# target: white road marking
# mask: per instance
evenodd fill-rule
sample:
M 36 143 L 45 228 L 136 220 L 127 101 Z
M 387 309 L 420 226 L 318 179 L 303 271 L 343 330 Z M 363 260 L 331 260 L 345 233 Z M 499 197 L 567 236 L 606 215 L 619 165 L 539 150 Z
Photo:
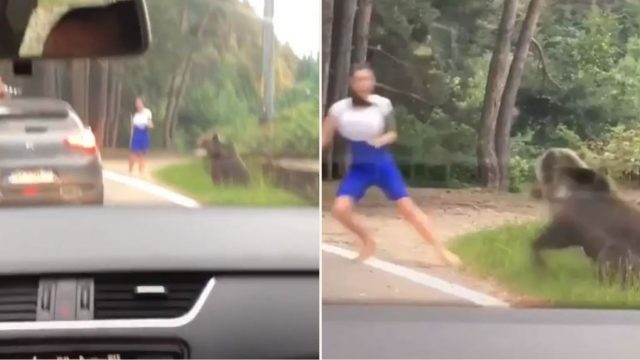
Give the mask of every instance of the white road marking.
M 431 275 L 385 261 L 376 258 L 372 258 L 365 261 L 364 264 L 413 282 L 468 301 L 481 306 L 509 307 L 509 304 L 501 300 L 474 290 L 452 283 Z M 323 243 L 322 250 L 328 253 L 349 259 L 353 259 L 357 257 L 357 253 L 353 251 L 329 244 Z
M 200 208 L 201 206 L 197 201 L 154 184 L 138 179 L 107 170 L 103 170 L 103 178 L 120 183 L 156 196 L 183 207 L 192 208 Z

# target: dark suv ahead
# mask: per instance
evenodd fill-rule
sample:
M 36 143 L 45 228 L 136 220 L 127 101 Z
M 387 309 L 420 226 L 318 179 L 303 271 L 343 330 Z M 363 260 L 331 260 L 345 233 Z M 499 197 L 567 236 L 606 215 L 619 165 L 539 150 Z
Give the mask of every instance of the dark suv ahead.
M 56 99 L 23 98 L 0 101 L 0 205 L 13 204 L 68 203 L 72 204 L 103 205 L 104 199 L 101 158 L 93 132 L 84 126 L 77 114 L 68 103 Z

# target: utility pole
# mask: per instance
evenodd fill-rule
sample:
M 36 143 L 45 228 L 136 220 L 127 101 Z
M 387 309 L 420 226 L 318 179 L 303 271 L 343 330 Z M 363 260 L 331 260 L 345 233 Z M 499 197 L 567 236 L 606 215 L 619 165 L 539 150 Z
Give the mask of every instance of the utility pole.
M 274 64 L 273 60 L 274 56 L 274 26 L 273 22 L 274 10 L 274 0 L 264 0 L 263 33 L 263 111 L 260 121 L 264 124 L 270 124 L 273 118 L 274 108 L 274 93 L 275 89 L 274 84 Z

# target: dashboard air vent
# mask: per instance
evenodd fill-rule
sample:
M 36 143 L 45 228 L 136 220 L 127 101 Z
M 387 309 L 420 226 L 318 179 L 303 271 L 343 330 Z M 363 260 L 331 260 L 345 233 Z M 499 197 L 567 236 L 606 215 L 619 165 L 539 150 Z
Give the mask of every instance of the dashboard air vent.
M 179 317 L 185 314 L 192 308 L 212 275 L 192 274 L 184 274 L 133 274 L 99 275 L 94 278 L 95 292 L 94 315 L 95 319 L 127 319 L 172 318 Z
M 38 278 L 16 277 L 8 277 L 6 278 L 0 278 L 0 322 L 36 321 L 38 290 Z

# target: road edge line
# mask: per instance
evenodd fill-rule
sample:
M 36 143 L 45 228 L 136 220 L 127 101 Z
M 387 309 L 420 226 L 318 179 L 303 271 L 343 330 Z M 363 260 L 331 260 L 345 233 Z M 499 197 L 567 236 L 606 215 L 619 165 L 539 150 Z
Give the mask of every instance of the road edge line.
M 442 279 L 437 277 L 386 261 L 375 258 L 371 258 L 362 263 L 364 264 L 413 282 L 468 301 L 481 306 L 504 307 L 511 307 L 508 303 L 492 296 L 465 287 Z M 351 260 L 357 256 L 356 252 L 338 246 L 322 243 L 322 251 Z
M 148 193 L 166 200 L 177 205 L 188 208 L 199 208 L 202 206 L 196 201 L 186 196 L 177 193 L 152 183 L 115 172 L 108 170 L 103 170 L 103 178 L 123 184 Z

